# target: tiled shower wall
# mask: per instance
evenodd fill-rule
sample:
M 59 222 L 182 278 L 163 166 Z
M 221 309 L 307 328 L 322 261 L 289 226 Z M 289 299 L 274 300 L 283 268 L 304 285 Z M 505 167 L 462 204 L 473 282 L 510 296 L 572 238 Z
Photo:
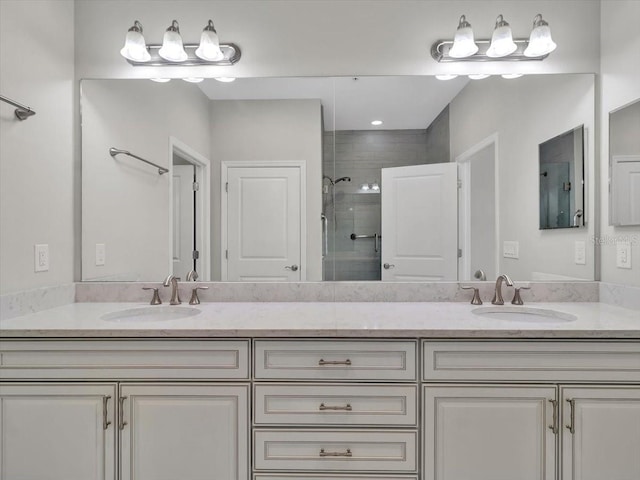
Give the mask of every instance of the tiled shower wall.
M 324 280 L 347 280 L 352 281 L 381 280 L 381 248 L 376 252 L 374 248 L 374 239 L 363 239 L 351 240 L 350 235 L 371 235 L 381 233 L 381 197 L 384 193 L 384 185 L 380 186 L 382 193 L 363 192 L 359 187 L 363 184 L 381 183 L 381 168 L 449 162 L 449 110 L 447 106 L 427 129 L 397 130 L 372 130 L 324 132 L 323 174 L 335 179 L 346 176 L 351 178 L 351 182 L 339 182 L 333 187 L 327 179 L 323 180 L 323 210 L 328 220 L 327 250 L 323 263 Z M 380 243 L 384 249 L 384 238 Z

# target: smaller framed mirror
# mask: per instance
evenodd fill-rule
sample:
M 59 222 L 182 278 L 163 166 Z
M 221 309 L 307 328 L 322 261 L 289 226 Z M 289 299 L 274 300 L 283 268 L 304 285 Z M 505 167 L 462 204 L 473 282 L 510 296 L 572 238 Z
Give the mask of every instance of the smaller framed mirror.
M 609 224 L 615 226 L 627 226 L 640 225 L 640 99 L 609 113 L 609 147 L 610 187 L 609 191 L 610 201 Z
M 584 126 L 582 125 L 539 144 L 539 229 L 577 228 L 585 225 L 584 206 Z

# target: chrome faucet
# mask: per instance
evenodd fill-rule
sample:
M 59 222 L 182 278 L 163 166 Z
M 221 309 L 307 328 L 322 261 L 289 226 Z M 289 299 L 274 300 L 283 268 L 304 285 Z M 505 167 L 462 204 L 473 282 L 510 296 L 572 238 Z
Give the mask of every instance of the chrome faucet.
M 495 291 L 494 296 L 491 303 L 495 305 L 504 305 L 504 301 L 502 295 L 502 282 L 505 281 L 508 286 L 513 286 L 513 283 L 509 276 L 505 274 L 500 274 L 497 278 L 495 285 Z
M 179 296 L 178 285 L 178 281 L 181 278 L 176 277 L 172 274 L 170 274 L 163 283 L 163 287 L 167 287 L 171 286 L 172 290 L 171 289 L 171 294 L 170 305 L 177 305 L 181 304 L 181 300 Z
M 188 272 L 186 277 L 186 281 L 190 282 L 191 281 L 197 281 L 198 277 L 199 277 L 197 271 L 193 269 Z

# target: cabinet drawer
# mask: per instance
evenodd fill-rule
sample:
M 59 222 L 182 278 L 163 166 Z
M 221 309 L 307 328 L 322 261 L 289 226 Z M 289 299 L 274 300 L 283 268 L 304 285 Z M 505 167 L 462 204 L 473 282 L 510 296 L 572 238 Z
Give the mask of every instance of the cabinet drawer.
M 255 344 L 255 377 L 261 379 L 363 380 L 412 381 L 416 379 L 416 342 L 334 341 L 265 341 L 257 340 Z
M 568 381 L 640 381 L 640 343 L 607 342 L 447 342 L 424 341 L 423 346 L 423 379 L 427 381 L 436 380 L 458 380 L 551 381 L 555 382 Z
M 321 471 L 400 472 L 416 472 L 417 432 L 413 431 L 341 430 L 254 430 L 254 466 L 256 470 Z
M 193 341 L 189 340 L 171 341 L 148 340 L 136 341 L 119 340 L 109 341 L 80 340 L 76 341 L 0 341 L 0 375 L 3 379 L 64 378 L 131 379 L 161 378 L 166 379 L 249 379 L 249 341 Z
M 337 475 L 323 474 L 319 475 L 297 474 L 257 474 L 252 477 L 256 480 L 417 480 L 417 477 L 413 475 L 392 476 L 366 475 L 360 475 L 356 474 L 347 476 L 343 475 Z
M 297 425 L 341 425 L 346 426 L 369 425 L 416 426 L 417 386 L 361 385 L 303 385 L 261 384 L 255 386 L 254 403 L 255 424 L 264 425 L 290 424 Z

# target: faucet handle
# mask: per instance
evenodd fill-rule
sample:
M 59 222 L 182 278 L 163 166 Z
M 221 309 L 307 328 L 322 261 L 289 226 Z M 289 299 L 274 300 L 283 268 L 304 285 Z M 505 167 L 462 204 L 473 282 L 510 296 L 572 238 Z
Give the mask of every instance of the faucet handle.
M 208 290 L 209 287 L 205 286 L 196 286 L 196 287 L 192 289 L 192 294 L 190 299 L 189 302 L 190 305 L 197 305 L 201 303 L 197 292 L 199 290 Z
M 514 305 L 523 305 L 524 303 L 522 300 L 520 293 L 520 290 L 528 290 L 532 287 L 516 287 L 515 290 L 514 296 L 511 302 Z
M 150 305 L 158 305 L 162 304 L 162 302 L 159 296 L 158 289 L 159 288 L 149 287 L 142 287 L 143 290 L 153 290 L 153 296 Z
M 467 290 L 472 289 L 473 291 L 473 297 L 470 303 L 473 305 L 482 305 L 483 303 L 480 297 L 479 292 L 479 288 L 474 287 L 470 286 L 461 286 L 461 288 Z

